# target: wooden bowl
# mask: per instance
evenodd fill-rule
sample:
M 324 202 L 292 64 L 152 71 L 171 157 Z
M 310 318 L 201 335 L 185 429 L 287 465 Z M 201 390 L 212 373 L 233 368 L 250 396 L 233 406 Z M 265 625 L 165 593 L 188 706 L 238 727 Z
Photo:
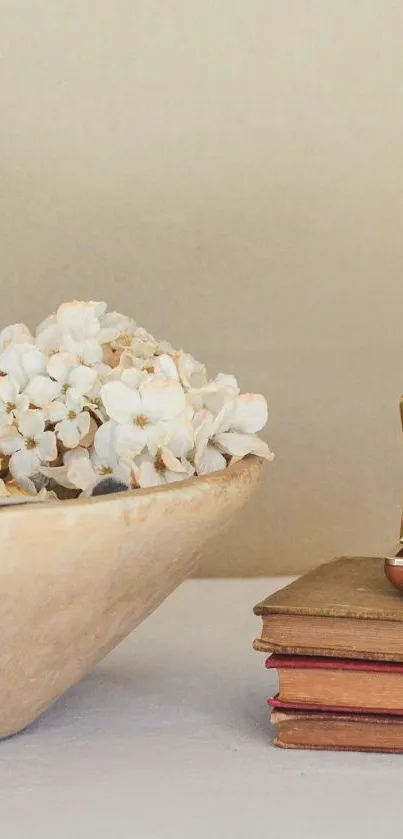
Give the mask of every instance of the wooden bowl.
M 1 532 L 0 651 L 0 738 L 20 731 L 41 714 L 71 686 L 78 681 L 162 602 L 194 569 L 206 543 L 224 529 L 248 500 L 259 482 L 262 470 L 262 461 L 252 455 L 222 472 L 160 487 L 85 499 L 7 507 L 0 509 Z

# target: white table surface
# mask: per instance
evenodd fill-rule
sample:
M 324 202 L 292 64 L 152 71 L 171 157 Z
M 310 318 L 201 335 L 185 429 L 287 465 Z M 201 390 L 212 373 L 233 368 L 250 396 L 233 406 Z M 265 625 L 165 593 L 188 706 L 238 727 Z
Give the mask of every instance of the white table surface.
M 260 621 L 250 613 L 255 602 L 287 581 L 286 580 L 196 580 L 185 583 L 161 607 L 87 677 L 26 732 L 0 743 L 0 822 L 2 839 L 66 839 L 110 837 L 117 839 L 200 839 L 261 837 L 321 839 L 389 836 L 402 819 L 403 756 L 286 751 L 273 748 L 266 697 L 275 690 L 276 675 L 264 670 L 264 655 L 251 651 L 252 639 L 259 633 Z

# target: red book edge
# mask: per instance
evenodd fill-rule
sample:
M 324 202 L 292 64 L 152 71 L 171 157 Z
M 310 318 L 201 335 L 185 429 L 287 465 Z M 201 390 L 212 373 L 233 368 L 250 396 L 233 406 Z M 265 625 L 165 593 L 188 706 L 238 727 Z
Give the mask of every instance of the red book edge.
M 315 704 L 298 702 L 287 703 L 280 700 L 277 695 L 267 700 L 269 706 L 278 710 L 312 711 L 316 711 L 320 713 L 360 714 L 388 715 L 389 716 L 403 716 L 403 710 L 392 709 L 368 708 L 364 707 L 348 706 L 316 705 Z
M 331 658 L 308 656 L 298 656 L 274 654 L 266 660 L 265 665 L 267 669 L 275 668 L 278 669 L 306 669 L 329 670 L 339 670 L 388 673 L 403 673 L 403 662 L 390 662 L 355 660 L 355 659 Z

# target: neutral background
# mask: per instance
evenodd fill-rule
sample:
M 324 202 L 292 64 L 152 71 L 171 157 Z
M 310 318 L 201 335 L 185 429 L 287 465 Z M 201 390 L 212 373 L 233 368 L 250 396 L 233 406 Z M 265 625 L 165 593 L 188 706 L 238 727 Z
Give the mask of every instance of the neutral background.
M 403 386 L 403 98 L 403 4 L 382 0 L 279 2 L 272 0 L 102 0 L 0 0 L 0 177 L 2 322 L 26 319 L 31 325 L 67 297 L 105 299 L 152 330 L 208 361 L 212 371 L 235 371 L 244 389 L 264 391 L 272 407 L 267 437 L 277 454 L 259 498 L 206 561 L 203 573 L 246 574 L 299 571 L 339 553 L 382 553 L 394 543 L 399 530 L 403 443 L 396 406 Z

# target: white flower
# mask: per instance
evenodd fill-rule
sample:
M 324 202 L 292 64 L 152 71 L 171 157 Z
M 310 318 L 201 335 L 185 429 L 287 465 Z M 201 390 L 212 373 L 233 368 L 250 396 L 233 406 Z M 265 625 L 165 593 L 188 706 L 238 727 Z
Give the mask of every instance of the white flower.
M 38 326 L 36 329 L 35 343 L 38 349 L 49 355 L 60 350 L 61 340 L 61 331 L 57 324 L 56 314 L 54 313 L 45 318 Z
M 59 390 L 61 400 L 65 399 L 69 393 L 73 390 L 75 394 L 83 396 L 91 393 L 97 379 L 97 371 L 94 369 L 80 363 L 76 355 L 65 352 L 53 354 L 47 362 L 47 371 L 50 377 L 60 384 Z
M 170 434 L 167 422 L 181 414 L 185 408 L 185 399 L 183 390 L 178 382 L 168 380 L 154 376 L 147 376 L 140 383 L 138 390 L 133 390 L 121 381 L 115 381 L 107 382 L 101 389 L 101 397 L 109 417 L 121 425 L 120 434 L 118 445 L 122 446 L 131 451 L 132 457 L 139 453 L 147 446 L 153 454 L 168 441 Z
M 148 453 L 141 454 L 134 460 L 134 475 L 139 486 L 143 488 L 155 486 L 181 481 L 195 473 L 190 464 L 183 463 L 176 459 L 168 449 L 162 448 L 153 456 Z
M 101 477 L 109 476 L 121 480 L 127 483 L 131 483 L 131 468 L 129 455 L 126 460 L 124 455 L 119 455 L 117 441 L 121 429 L 112 421 L 108 421 L 98 429 L 95 435 L 94 444 L 90 456 L 91 464 L 98 481 Z
M 141 371 L 134 367 L 131 367 L 122 371 L 124 372 L 118 371 L 112 373 L 111 380 L 115 379 L 119 380 L 126 385 L 131 389 L 138 390 L 139 387 L 142 381 L 145 381 L 145 375 Z
M 78 356 L 86 363 L 92 363 L 102 360 L 102 353 L 100 335 L 100 320 L 106 309 L 106 305 L 91 302 L 87 303 L 76 301 L 60 305 L 57 314 L 57 323 L 62 335 L 61 348 Z
M 11 375 L 18 383 L 21 389 L 25 387 L 30 379 L 34 376 L 45 373 L 46 367 L 46 356 L 33 345 L 26 343 L 10 343 L 0 352 L 0 370 L 4 373 Z
M 119 333 L 112 342 L 112 347 L 125 353 L 134 360 L 135 358 L 148 359 L 152 357 L 157 349 L 157 343 L 151 334 L 144 329 L 136 325 L 135 321 L 126 318 L 127 322 Z
M 67 462 L 68 466 L 68 478 L 84 490 L 93 486 L 105 477 L 112 477 L 130 485 L 132 480 L 132 468 L 129 460 L 126 460 L 117 453 L 116 444 L 116 439 L 119 433 L 119 429 L 114 422 L 110 421 L 100 427 L 95 434 L 94 445 L 89 454 L 87 450 L 87 458 L 80 452 L 79 458 L 73 458 L 74 451 Z
M 37 473 L 41 465 L 55 459 L 57 455 L 56 437 L 53 431 L 45 430 L 46 418 L 44 412 L 40 411 L 29 410 L 19 418 L 18 429 L 9 429 L 14 432 L 9 436 L 0 438 L 0 450 L 7 455 L 11 455 L 9 463 L 10 472 L 17 480 L 27 478 Z
M 39 348 L 48 353 L 60 350 L 75 354 L 86 364 L 90 364 L 102 361 L 103 352 L 101 344 L 109 340 L 116 333 L 117 325 L 113 327 L 107 322 L 103 330 L 100 323 L 104 317 L 106 309 L 106 303 L 74 301 L 60 305 L 56 314 L 41 324 L 37 331 L 36 343 Z
M 29 399 L 30 403 L 35 406 L 44 409 L 60 394 L 61 388 L 59 383 L 54 381 L 48 375 L 35 375 L 28 383 L 24 392 Z
M 135 323 L 132 319 L 117 312 L 111 312 L 103 315 L 100 320 L 102 343 L 112 343 L 113 347 L 118 346 L 120 337 L 126 334 L 133 334 L 136 328 L 137 328 Z
M 196 449 L 194 459 L 197 470 L 199 474 L 225 469 L 226 463 L 225 454 L 236 460 L 242 458 L 248 454 L 252 454 L 272 460 L 274 456 L 265 442 L 260 439 L 256 434 L 265 424 L 267 420 L 267 403 L 263 396 L 256 394 L 243 394 L 232 400 L 227 400 L 218 415 L 214 418 L 212 413 L 205 409 L 198 414 L 195 424 Z
M 214 413 L 214 415 L 218 414 L 227 402 L 232 401 L 240 392 L 236 378 L 234 376 L 220 373 L 216 377 L 201 388 L 191 388 L 186 395 L 187 402 L 197 411 L 206 408 Z
M 51 478 L 66 488 L 87 491 L 97 484 L 103 477 L 113 477 L 130 485 L 132 480 L 132 467 L 130 461 L 119 456 L 116 451 L 116 438 L 120 428 L 110 421 L 99 428 L 95 435 L 94 444 L 90 451 L 80 446 L 65 453 L 62 467 L 43 467 L 40 472 L 47 477 Z
M 61 486 L 87 495 L 102 477 L 110 475 L 130 485 L 153 486 L 182 480 L 191 475 L 221 470 L 250 453 L 269 459 L 273 456 L 266 443 L 257 436 L 267 420 L 267 404 L 263 397 L 255 394 L 241 394 L 235 376 L 220 373 L 213 379 L 208 378 L 205 366 L 183 350 L 178 351 L 165 341 L 158 342 L 132 319 L 117 312 L 108 312 L 104 302 L 74 300 L 63 304 L 39 325 L 34 338 L 25 324 L 14 324 L 0 331 L 0 450 L 4 473 L 9 469 L 14 477 L 15 492 L 45 497 L 47 491 L 37 494 L 39 472 Z M 8 481 L 3 489 L 0 481 L 0 497 L 8 498 L 8 485 L 14 481 Z M 63 463 L 55 459 L 64 448 Z
M 195 448 L 194 461 L 197 471 L 200 475 L 223 470 L 226 468 L 227 462 L 224 456 L 218 449 L 212 440 L 214 433 L 214 418 L 212 413 L 206 409 L 203 409 L 196 414 L 194 421 L 195 433 Z
M 204 365 L 199 362 L 190 354 L 180 351 L 177 355 L 177 363 L 180 379 L 183 385 L 186 390 L 201 388 L 207 384 L 207 377 L 205 365 Z
M 12 425 L 15 418 L 25 412 L 29 406 L 29 399 L 27 395 L 20 393 L 20 388 L 18 382 L 12 376 L 6 375 L 0 378 L 0 426 Z
M 175 362 L 172 357 L 165 353 L 160 355 L 153 359 L 153 372 L 157 375 L 169 379 L 179 380 L 179 372 Z
M 246 393 L 237 397 L 230 406 L 222 412 L 221 418 L 216 424 L 216 433 L 227 431 L 248 434 L 255 433 L 261 430 L 267 422 L 268 414 L 267 402 L 263 396 L 259 394 Z
M 130 485 L 132 480 L 132 468 L 130 462 L 119 456 L 116 451 L 116 437 L 119 429 L 111 420 L 100 427 L 95 434 L 94 444 L 90 452 L 86 449 L 79 447 L 65 454 L 64 459 L 67 481 L 67 486 L 72 486 L 87 491 L 97 484 L 103 477 L 113 477 Z
M 108 419 L 100 395 L 101 388 L 106 381 L 113 376 L 114 372 L 110 366 L 102 362 L 96 362 L 90 369 L 95 372 L 95 377 L 93 385 L 86 393 L 87 403 L 94 415 L 103 423 Z
M 24 324 L 17 323 L 4 328 L 0 333 L 0 351 L 10 344 L 21 343 L 30 344 L 34 344 L 34 339 L 28 327 Z
M 46 413 L 47 417 L 51 423 L 56 423 L 55 430 L 58 437 L 66 448 L 75 448 L 88 433 L 90 428 L 90 415 L 88 411 L 84 410 L 85 402 L 83 396 L 75 391 L 74 388 L 70 388 L 65 396 L 65 402 L 57 401 L 51 402 L 47 407 Z
M 173 455 L 178 458 L 185 458 L 194 450 L 195 440 L 193 424 L 186 411 L 166 422 L 165 426 L 167 430 L 167 434 L 165 448 L 168 448 Z

